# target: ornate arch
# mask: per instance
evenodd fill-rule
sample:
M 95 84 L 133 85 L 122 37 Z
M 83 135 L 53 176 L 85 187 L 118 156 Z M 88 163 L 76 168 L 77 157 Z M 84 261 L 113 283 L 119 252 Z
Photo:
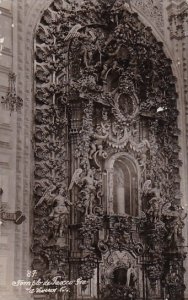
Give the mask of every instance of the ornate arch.
M 119 214 L 125 214 L 127 213 L 134 216 L 138 215 L 141 209 L 141 203 L 139 203 L 139 192 L 140 184 L 139 186 L 140 178 L 140 168 L 138 162 L 131 156 L 125 152 L 118 152 L 107 159 L 105 163 L 105 167 L 107 179 L 106 182 L 107 186 L 106 187 L 106 197 L 107 209 L 108 213 L 114 213 L 114 207 L 116 212 L 119 212 Z M 118 168 L 122 177 L 120 180 L 121 182 L 123 179 L 122 186 L 119 191 L 120 194 L 123 193 L 118 200 L 117 195 L 114 198 L 114 193 L 118 194 L 118 191 L 114 192 L 117 188 L 114 180 L 116 180 L 118 176 Z M 128 197 L 125 196 L 127 190 Z M 125 205 L 128 201 L 127 206 Z M 121 203 L 117 203 L 120 201 Z
M 150 28 L 144 26 L 139 20 L 137 14 L 126 9 L 121 1 L 105 4 L 102 0 L 95 4 L 86 1 L 80 6 L 65 7 L 61 1 L 54 1 L 44 13 L 36 30 L 35 47 L 35 89 L 36 93 L 35 118 L 34 222 L 34 241 L 32 249 L 34 256 L 33 267 L 42 271 L 45 277 L 54 272 L 64 277 L 81 275 L 88 279 L 92 277 L 92 270 L 99 265 L 100 257 L 108 249 L 133 252 L 136 257 L 143 254 L 143 245 L 147 245 L 149 261 L 146 265 L 147 275 L 154 290 L 156 282 L 162 280 L 162 276 L 166 276 L 166 290 L 170 289 L 171 269 L 179 268 L 175 263 L 176 258 L 182 261 L 177 244 L 181 239 L 182 217 L 180 213 L 179 179 L 178 136 L 175 80 L 171 68 L 171 61 L 165 56 L 162 45 L 153 36 Z M 144 213 L 140 218 L 112 216 L 105 212 L 104 198 L 105 160 L 110 156 L 123 151 L 134 158 L 140 166 L 140 186 L 139 195 Z M 176 255 L 169 258 L 165 256 L 165 251 L 173 246 Z M 133 238 L 131 231 L 133 225 L 139 227 L 139 234 Z M 168 273 L 158 267 L 162 261 L 166 261 Z M 167 243 L 163 246 L 161 241 L 172 236 L 172 244 Z M 179 295 L 182 295 L 182 269 L 181 274 Z M 80 254 L 81 260 L 77 259 L 75 267 L 76 252 Z M 153 234 L 158 242 L 154 246 Z M 162 222 L 168 232 L 164 232 Z M 86 11 L 91 13 L 85 18 Z M 172 229 L 176 222 L 176 230 Z M 128 240 L 126 234 L 132 236 Z M 151 271 L 158 270 L 155 275 Z M 105 225 L 106 233 L 102 232 Z M 120 238 L 122 231 L 125 235 Z M 158 224 L 160 232 L 156 230 Z M 147 230 L 152 227 L 152 232 Z

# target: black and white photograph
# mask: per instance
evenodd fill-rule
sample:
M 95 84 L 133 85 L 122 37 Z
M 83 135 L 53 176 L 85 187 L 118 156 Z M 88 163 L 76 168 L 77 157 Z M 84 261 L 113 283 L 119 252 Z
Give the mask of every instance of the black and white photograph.
M 188 300 L 188 101 L 188 0 L 0 0 L 0 300 Z

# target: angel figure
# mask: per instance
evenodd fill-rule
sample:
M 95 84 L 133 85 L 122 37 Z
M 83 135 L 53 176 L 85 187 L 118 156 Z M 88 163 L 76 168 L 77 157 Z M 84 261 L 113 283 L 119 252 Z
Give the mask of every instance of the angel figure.
M 88 165 L 87 164 L 87 168 L 84 170 L 80 168 L 76 169 L 72 177 L 71 183 L 70 184 L 68 189 L 70 192 L 75 184 L 81 188 L 80 194 L 86 210 L 86 215 L 91 214 L 92 210 L 92 204 L 94 199 L 95 191 L 95 185 L 96 181 L 94 179 L 94 170 L 88 167 Z M 86 174 L 85 176 L 83 175 Z

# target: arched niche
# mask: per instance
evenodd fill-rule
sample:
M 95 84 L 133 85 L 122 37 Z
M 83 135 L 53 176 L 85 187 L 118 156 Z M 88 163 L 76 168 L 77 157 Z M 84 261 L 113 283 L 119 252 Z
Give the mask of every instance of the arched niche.
M 139 167 L 135 159 L 134 159 L 127 153 L 121 152 L 115 154 L 110 157 L 106 163 L 106 173 L 107 177 L 106 182 L 106 201 L 107 213 L 112 214 L 129 215 L 133 216 L 137 216 L 139 212 L 138 189 L 139 191 L 139 173 L 140 175 Z
M 124 289 L 124 293 L 130 289 L 135 290 L 138 288 L 138 268 L 136 260 L 128 252 L 124 251 L 123 252 L 117 251 L 108 252 L 103 256 L 102 261 L 102 266 L 100 275 L 102 283 L 102 295 L 104 300 L 111 300 L 115 299 L 116 295 L 116 290 L 123 288 Z

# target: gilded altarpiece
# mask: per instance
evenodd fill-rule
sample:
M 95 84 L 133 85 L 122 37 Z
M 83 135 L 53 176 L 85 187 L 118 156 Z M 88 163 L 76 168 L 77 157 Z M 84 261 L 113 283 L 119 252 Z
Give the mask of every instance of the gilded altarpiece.
M 33 256 L 33 269 L 37 270 L 39 278 L 48 279 L 58 275 L 58 280 L 76 280 L 81 277 L 87 284 L 70 287 L 69 292 L 53 294 L 35 295 L 35 299 L 96 299 L 107 300 L 150 299 L 183 299 L 184 286 L 183 279 L 184 274 L 183 265 L 184 257 L 182 231 L 185 216 L 180 203 L 181 198 L 179 168 L 181 164 L 179 157 L 177 116 L 175 78 L 172 73 L 171 62 L 165 55 L 162 44 L 156 40 L 150 28 L 141 23 L 137 14 L 133 12 L 131 5 L 122 1 L 86 0 L 79 4 L 55 0 L 44 13 L 36 30 L 35 41 L 35 92 L 34 121 L 33 232 L 33 242 L 31 248 Z

